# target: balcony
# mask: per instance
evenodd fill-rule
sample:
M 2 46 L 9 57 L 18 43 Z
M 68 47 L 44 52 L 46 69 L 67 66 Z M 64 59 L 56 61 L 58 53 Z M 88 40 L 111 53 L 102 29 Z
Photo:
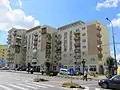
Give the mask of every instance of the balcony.
M 50 50 L 46 50 L 46 54 L 51 54 L 51 51 Z
M 51 44 L 51 41 L 47 41 L 46 44 L 49 45 Z
M 102 42 L 99 38 L 99 40 L 97 40 L 97 44 L 100 45 L 102 44 Z
M 21 36 L 17 36 L 16 39 L 17 40 L 21 40 L 22 39 Z
M 13 45 L 16 46 L 20 46 L 20 43 L 17 42 Z
M 38 41 L 38 38 L 34 38 L 34 41 Z
M 79 37 L 75 37 L 74 40 L 76 41 L 80 41 L 80 35 Z
M 97 50 L 102 51 L 103 50 L 101 46 L 96 48 L 99 49 Z
M 81 57 L 81 55 L 75 55 L 74 58 L 76 59 L 80 59 Z
M 79 43 L 75 43 L 74 46 L 76 47 L 80 47 L 80 41 Z
M 43 27 L 42 30 L 43 31 L 40 33 L 45 34 L 47 33 L 47 27 Z
M 46 45 L 46 49 L 51 49 L 51 45 Z
M 102 36 L 100 33 L 100 31 L 97 35 L 97 37 L 101 38 Z
M 74 52 L 76 53 L 80 53 L 82 51 L 79 49 L 76 50 L 75 48 Z
M 35 37 L 38 37 L 38 34 L 34 34 Z
M 60 41 L 59 40 L 57 44 L 59 45 L 63 42 Z
M 75 37 L 77 35 L 81 36 L 80 35 L 80 32 L 74 32 Z
M 100 31 L 101 31 L 101 27 L 99 26 L 97 26 L 97 30 Z
M 98 58 L 102 58 L 103 56 L 100 52 L 98 55 Z

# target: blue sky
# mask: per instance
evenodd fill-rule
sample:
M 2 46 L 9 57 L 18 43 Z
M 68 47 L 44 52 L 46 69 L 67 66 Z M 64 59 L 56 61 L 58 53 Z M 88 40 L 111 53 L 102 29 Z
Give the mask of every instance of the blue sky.
M 90 22 L 96 20 L 97 20 L 101 21 L 104 25 L 108 25 L 109 24 L 108 21 L 105 20 L 105 17 L 109 17 L 112 21 L 114 26 L 116 43 L 117 42 L 120 43 L 119 35 L 120 31 L 120 0 L 9 0 L 12 2 L 10 2 L 7 0 L 0 0 L 0 12 L 2 15 L 2 16 L 0 15 L 0 23 L 2 23 L 0 27 L 0 36 L 2 37 L 0 41 L 0 44 L 6 44 L 7 38 L 7 30 L 12 27 L 23 28 L 29 28 L 40 24 L 41 25 L 46 24 L 56 28 L 63 25 L 79 20 L 81 20 L 85 22 Z M 116 44 L 117 52 L 117 57 L 120 58 L 120 44 Z M 112 42 L 111 29 L 111 27 L 109 27 L 109 34 L 110 42 Z M 6 17 L 2 17 L 6 15 L 6 12 L 9 12 Z M 112 45 L 110 45 L 111 47 L 111 54 L 113 50 L 112 48 Z M 6 26 L 2 24 L 6 23 L 7 22 Z M 5 13 L 2 13 L 2 11 L 5 11 Z M 1 1 L 5 1 L 4 3 Z M 4 19 L 6 20 L 1 20 Z

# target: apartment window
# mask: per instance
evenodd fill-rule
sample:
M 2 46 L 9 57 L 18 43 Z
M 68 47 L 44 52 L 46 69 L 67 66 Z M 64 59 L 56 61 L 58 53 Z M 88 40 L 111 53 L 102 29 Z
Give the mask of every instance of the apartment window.
M 82 36 L 86 36 L 86 33 L 83 33 Z
M 89 66 L 89 70 L 92 71 L 96 71 L 96 66 Z
M 86 42 L 86 39 L 83 39 L 82 42 Z
M 79 32 L 81 30 L 77 29 L 76 28 L 76 32 Z
M 82 46 L 82 48 L 86 48 L 86 46 Z
M 94 62 L 95 60 L 95 58 L 91 58 L 90 61 L 90 62 Z
M 70 41 L 70 50 L 72 50 L 72 31 L 70 31 L 70 39 L 69 37 Z
M 85 52 L 82 52 L 83 57 L 85 54 Z
M 82 30 L 85 30 L 85 26 L 84 27 L 83 25 Z
M 67 32 L 65 32 L 64 35 L 64 51 L 67 51 Z

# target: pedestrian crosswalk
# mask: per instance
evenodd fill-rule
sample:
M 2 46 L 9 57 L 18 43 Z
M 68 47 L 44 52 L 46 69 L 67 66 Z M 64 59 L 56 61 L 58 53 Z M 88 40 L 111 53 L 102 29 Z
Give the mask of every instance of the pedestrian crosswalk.
M 64 90 L 68 88 L 61 88 L 53 85 L 49 85 L 44 83 L 32 82 L 28 82 L 20 83 L 22 82 L 18 83 L 13 83 L 1 84 L 0 86 L 0 90 L 48 90 L 48 89 L 52 90 L 52 89 L 57 90 Z M 70 90 L 69 88 L 68 90 Z M 51 88 L 51 89 L 50 89 L 50 88 Z
M 96 87 L 89 87 L 85 85 L 81 85 L 86 88 L 83 90 L 112 90 L 110 89 L 105 89 L 98 87 L 100 88 Z

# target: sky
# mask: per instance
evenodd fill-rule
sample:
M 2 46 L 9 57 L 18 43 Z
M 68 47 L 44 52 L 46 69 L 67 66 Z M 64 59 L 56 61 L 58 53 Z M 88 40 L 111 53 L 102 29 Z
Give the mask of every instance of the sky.
M 109 37 L 110 43 L 112 43 L 112 38 L 111 27 L 108 21 L 104 19 L 107 17 L 112 21 L 114 27 L 114 31 L 116 46 L 117 54 L 117 58 L 120 59 L 120 41 L 119 37 L 120 29 L 120 0 L 0 0 L 0 34 L 1 38 L 0 40 L 0 44 L 7 44 L 7 33 L 9 29 L 13 27 L 18 28 L 23 28 L 28 29 L 30 28 L 38 25 L 42 25 L 46 24 L 56 28 L 60 26 L 74 22 L 80 20 L 86 22 L 91 22 L 95 20 L 99 20 L 101 22 L 109 28 Z M 113 57 L 113 45 L 114 44 L 110 44 L 111 54 Z

